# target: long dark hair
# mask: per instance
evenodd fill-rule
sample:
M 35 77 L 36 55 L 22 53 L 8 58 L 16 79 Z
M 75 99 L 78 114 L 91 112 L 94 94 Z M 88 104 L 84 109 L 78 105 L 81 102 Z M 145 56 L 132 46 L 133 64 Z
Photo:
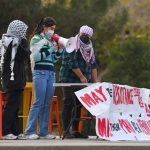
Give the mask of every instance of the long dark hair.
M 30 40 L 35 34 L 39 34 L 43 31 L 44 27 L 44 26 L 49 27 L 54 26 L 52 25 L 56 25 L 56 22 L 54 18 L 50 17 L 44 17 L 46 18 L 42 18 L 39 23 L 38 23 L 33 31 L 33 32 L 30 37 Z

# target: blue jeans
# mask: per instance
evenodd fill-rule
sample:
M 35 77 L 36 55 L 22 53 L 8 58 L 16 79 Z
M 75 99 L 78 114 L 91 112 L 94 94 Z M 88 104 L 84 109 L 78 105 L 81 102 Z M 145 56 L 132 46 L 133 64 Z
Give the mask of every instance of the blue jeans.
M 34 70 L 33 75 L 34 93 L 35 98 L 34 101 L 33 105 L 31 107 L 28 118 L 26 128 L 26 134 L 30 135 L 31 134 L 36 134 L 36 131 L 38 118 L 39 116 L 39 134 L 40 136 L 44 136 L 48 134 L 48 124 L 49 120 L 50 104 L 51 99 L 54 94 L 54 89 L 55 91 L 53 84 L 55 81 L 55 74 L 53 71 L 43 70 Z

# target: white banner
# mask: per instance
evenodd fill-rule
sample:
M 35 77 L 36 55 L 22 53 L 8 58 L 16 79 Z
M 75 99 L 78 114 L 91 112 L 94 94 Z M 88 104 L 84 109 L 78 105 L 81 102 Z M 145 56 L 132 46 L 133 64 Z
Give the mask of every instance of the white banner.
M 95 83 L 79 91 L 75 92 L 76 95 L 85 108 L 93 115 L 96 116 L 96 132 L 99 137 L 104 139 L 111 140 L 150 140 L 150 110 L 148 106 L 148 104 L 150 101 L 150 90 L 148 89 L 132 87 L 131 86 L 114 84 L 106 83 Z

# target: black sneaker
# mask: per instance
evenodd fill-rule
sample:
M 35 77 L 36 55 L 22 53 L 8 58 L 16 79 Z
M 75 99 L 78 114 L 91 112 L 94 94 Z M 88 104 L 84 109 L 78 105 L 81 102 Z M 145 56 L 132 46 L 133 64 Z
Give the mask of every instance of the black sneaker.
M 75 138 L 79 138 L 86 139 L 88 138 L 88 135 L 81 134 L 80 132 L 75 132 L 71 134 L 74 135 Z

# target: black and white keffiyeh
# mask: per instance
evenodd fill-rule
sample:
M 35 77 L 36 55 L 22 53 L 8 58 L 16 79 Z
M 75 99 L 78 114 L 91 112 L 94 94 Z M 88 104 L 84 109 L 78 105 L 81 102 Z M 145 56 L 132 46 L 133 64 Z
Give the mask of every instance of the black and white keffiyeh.
M 8 35 L 13 35 L 17 37 L 19 39 L 27 38 L 26 37 L 26 33 L 28 26 L 23 22 L 19 20 L 15 20 L 11 22 L 8 27 L 7 32 Z
M 17 49 L 21 41 L 21 39 L 25 38 L 27 29 L 28 27 L 25 23 L 19 20 L 15 20 L 11 22 L 8 27 L 7 32 L 7 33 L 2 35 L 2 39 L 0 41 L 0 54 L 1 58 L 0 62 L 1 70 L 4 62 L 4 54 L 5 54 L 10 43 L 12 42 L 12 46 L 11 61 L 10 66 L 11 72 L 11 76 L 10 80 L 14 80 L 14 74 L 13 70 L 14 66 L 14 62 L 15 56 L 17 52 Z

